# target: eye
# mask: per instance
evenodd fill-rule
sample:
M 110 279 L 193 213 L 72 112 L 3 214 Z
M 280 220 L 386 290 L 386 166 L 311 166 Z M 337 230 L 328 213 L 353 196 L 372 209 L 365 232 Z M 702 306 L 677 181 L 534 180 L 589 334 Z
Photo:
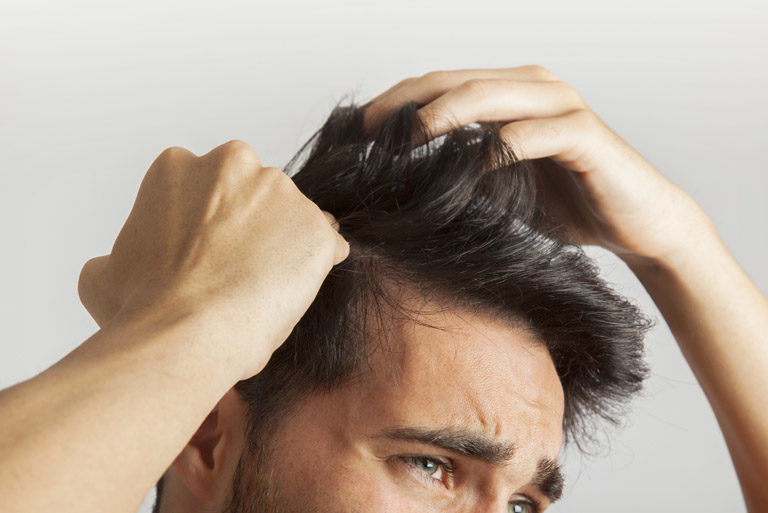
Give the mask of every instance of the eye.
M 538 513 L 539 509 L 536 504 L 530 501 L 524 500 L 515 500 L 517 501 L 510 502 L 507 509 L 508 513 Z
M 404 456 L 403 461 L 415 468 L 427 478 L 439 482 L 444 482 L 448 474 L 452 474 L 455 469 L 450 463 L 438 458 L 427 456 Z

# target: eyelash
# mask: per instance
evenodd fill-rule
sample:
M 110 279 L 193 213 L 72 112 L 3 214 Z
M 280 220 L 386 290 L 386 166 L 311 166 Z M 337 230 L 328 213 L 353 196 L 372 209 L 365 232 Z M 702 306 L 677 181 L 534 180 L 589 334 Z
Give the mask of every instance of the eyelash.
M 420 461 L 429 461 L 434 463 L 441 468 L 446 475 L 451 479 L 456 469 L 452 461 L 432 456 L 414 455 L 409 456 L 401 456 L 400 459 L 405 463 L 415 470 L 419 477 L 431 484 L 444 484 L 442 480 L 436 479 L 420 470 L 416 467 L 415 462 Z
M 452 481 L 456 467 L 451 460 L 445 460 L 439 457 L 419 455 L 412 455 L 408 456 L 400 456 L 399 459 L 414 469 L 420 478 L 426 482 L 435 485 L 444 485 L 442 480 L 435 479 L 417 468 L 415 464 L 416 461 L 428 461 L 433 462 L 439 466 Z M 525 499 L 532 507 L 533 513 L 539 513 L 543 511 L 540 502 L 527 496 Z

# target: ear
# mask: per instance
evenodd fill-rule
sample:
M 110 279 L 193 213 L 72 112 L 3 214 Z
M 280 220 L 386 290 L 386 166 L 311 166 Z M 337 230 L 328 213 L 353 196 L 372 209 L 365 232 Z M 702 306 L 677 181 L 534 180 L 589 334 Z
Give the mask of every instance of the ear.
M 201 501 L 216 502 L 229 492 L 229 486 L 243 448 L 245 421 L 245 405 L 236 390 L 232 388 L 223 397 L 206 418 L 174 461 L 171 466 L 192 495 Z

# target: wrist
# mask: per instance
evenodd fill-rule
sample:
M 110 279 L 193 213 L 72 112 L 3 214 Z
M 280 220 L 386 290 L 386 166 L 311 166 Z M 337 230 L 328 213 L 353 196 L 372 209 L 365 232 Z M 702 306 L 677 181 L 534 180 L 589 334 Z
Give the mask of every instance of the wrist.
M 96 350 L 85 351 L 100 355 L 112 352 L 117 360 L 150 359 L 166 362 L 164 366 L 169 370 L 177 368 L 181 371 L 179 377 L 185 376 L 202 378 L 212 384 L 216 381 L 225 387 L 230 387 L 256 367 L 261 370 L 271 355 L 258 355 L 256 344 L 251 341 L 251 354 L 246 359 L 244 344 L 226 317 L 216 313 L 213 308 L 194 307 L 180 302 L 171 306 L 158 304 L 135 306 L 123 309 L 104 325 L 89 344 Z
M 634 252 L 618 256 L 636 273 L 641 272 L 658 272 L 679 274 L 693 268 L 710 265 L 714 260 L 722 260 L 722 257 L 730 257 L 730 253 L 725 245 L 711 220 L 702 212 L 698 215 L 692 215 L 687 220 L 683 217 L 678 221 L 679 225 L 673 236 L 666 237 L 664 242 L 654 243 L 652 248 L 639 254 Z
M 719 274 L 728 274 L 730 270 L 740 269 L 739 265 L 717 232 L 713 231 L 705 237 L 689 238 L 681 243 L 671 250 L 654 257 L 645 257 L 634 255 L 622 257 L 622 259 L 638 278 L 645 284 L 651 280 L 655 281 L 664 280 L 670 283 L 689 283 L 700 280 L 705 277 L 709 280 Z

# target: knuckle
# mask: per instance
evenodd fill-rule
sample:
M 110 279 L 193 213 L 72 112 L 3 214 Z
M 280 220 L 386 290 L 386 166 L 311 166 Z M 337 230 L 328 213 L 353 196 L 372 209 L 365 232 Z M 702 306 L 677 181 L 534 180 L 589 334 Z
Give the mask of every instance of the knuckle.
M 108 256 L 102 256 L 89 259 L 82 267 L 78 279 L 78 294 L 83 304 L 87 306 L 93 302 L 96 291 L 101 281 L 100 277 L 104 270 Z
M 459 87 L 463 88 L 468 93 L 473 96 L 483 97 L 487 94 L 488 88 L 488 82 L 485 80 L 477 78 L 473 78 L 466 81 Z
M 218 177 L 228 180 L 240 181 L 250 175 L 254 170 L 260 168 L 261 164 L 254 150 L 246 143 L 240 140 L 231 140 L 217 147 L 212 154 L 212 162 Z
M 552 81 L 553 87 L 557 89 L 559 94 L 569 99 L 570 102 L 582 108 L 586 107 L 586 103 L 578 92 L 571 86 L 563 81 L 556 80 Z
M 529 153 L 531 141 L 538 135 L 528 123 L 512 123 L 502 127 L 499 131 L 499 137 L 509 151 L 511 151 L 515 159 L 526 160 Z
M 578 130 L 582 137 L 589 137 L 602 138 L 606 132 L 610 133 L 610 129 L 605 124 L 591 109 L 579 109 L 570 114 L 573 116 L 573 124 Z
M 237 151 L 244 150 L 251 147 L 247 143 L 242 140 L 238 139 L 232 139 L 222 144 L 221 146 L 232 151 Z
M 83 292 L 90 283 L 91 278 L 93 277 L 95 260 L 96 259 L 92 258 L 85 262 L 85 263 L 81 268 L 78 279 L 79 288 L 82 296 Z
M 582 144 L 597 144 L 605 137 L 606 133 L 610 131 L 600 118 L 591 109 L 579 109 L 569 114 L 571 121 L 568 130 L 577 135 Z
M 448 81 L 449 72 L 442 70 L 438 70 L 425 73 L 420 79 L 422 81 L 434 87 L 438 87 Z
M 525 124 L 517 123 L 512 123 L 505 125 L 499 129 L 499 135 L 502 140 L 508 141 L 520 139 L 526 137 L 527 132 L 527 128 Z
M 545 80 L 549 81 L 553 80 L 557 80 L 556 75 L 543 66 L 539 65 L 529 65 L 524 67 L 530 74 L 540 80 Z
M 594 128 L 598 127 L 601 123 L 599 119 L 592 110 L 588 109 L 579 109 L 574 111 L 571 115 L 577 124 L 590 128 Z
M 155 162 L 162 165 L 177 162 L 189 156 L 190 152 L 186 149 L 180 146 L 173 146 L 165 149 L 161 152 L 155 160 Z
M 191 159 L 197 158 L 192 152 L 180 146 L 173 146 L 165 149 L 154 159 L 147 172 L 144 179 L 145 183 L 161 184 L 175 181 L 188 170 Z
M 222 144 L 220 147 L 221 154 L 223 158 L 230 158 L 239 160 L 243 160 L 259 162 L 258 156 L 249 144 L 239 139 L 234 139 Z
M 345 239 L 342 236 L 340 242 L 342 246 L 342 249 L 343 257 L 346 258 L 350 255 L 351 250 L 351 246 L 349 242 Z

